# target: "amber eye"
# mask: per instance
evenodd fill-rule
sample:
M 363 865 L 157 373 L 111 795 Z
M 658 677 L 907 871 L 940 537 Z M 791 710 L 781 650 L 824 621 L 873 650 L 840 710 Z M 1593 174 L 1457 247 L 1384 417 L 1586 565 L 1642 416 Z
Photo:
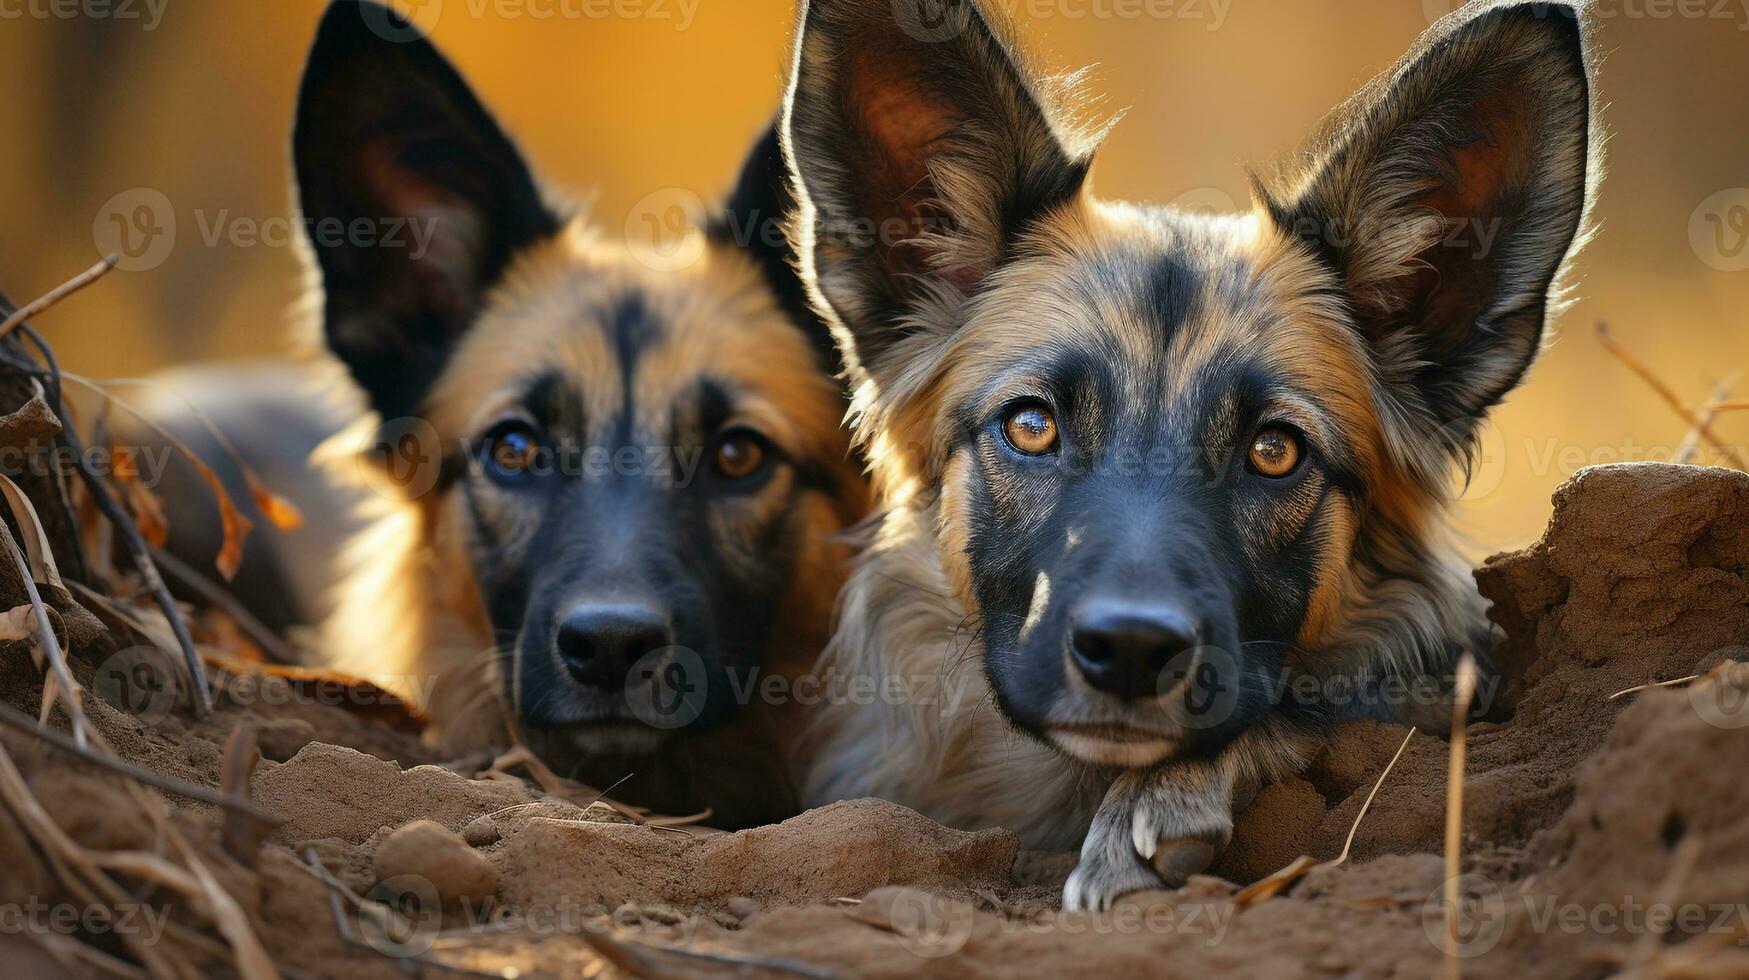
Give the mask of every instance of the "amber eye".
M 1297 470 L 1304 454 L 1300 438 L 1297 434 L 1286 428 L 1272 426 L 1263 429 L 1255 436 L 1249 450 L 1249 464 L 1254 471 L 1263 476 L 1276 479 L 1287 477 Z
M 715 470 L 724 477 L 739 480 L 755 475 L 764 465 L 767 455 L 763 438 L 752 430 L 743 428 L 729 431 L 720 440 L 714 459 Z
M 1010 410 L 1003 423 L 1004 436 L 1011 447 L 1022 454 L 1034 456 L 1046 455 L 1056 450 L 1058 443 L 1058 433 L 1055 418 L 1047 408 L 1037 404 L 1025 404 Z
M 532 426 L 520 421 L 508 421 L 496 426 L 487 437 L 487 462 L 492 475 L 503 482 L 522 479 L 535 464 L 540 448 L 538 435 Z

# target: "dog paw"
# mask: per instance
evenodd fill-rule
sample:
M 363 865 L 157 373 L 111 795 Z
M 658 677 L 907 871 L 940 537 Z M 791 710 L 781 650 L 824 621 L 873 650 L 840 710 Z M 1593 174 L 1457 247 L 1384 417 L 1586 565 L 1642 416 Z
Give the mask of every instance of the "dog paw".
M 1123 793 L 1117 785 L 1096 814 L 1081 851 L 1080 861 L 1065 885 L 1063 904 L 1067 910 L 1104 911 L 1124 894 L 1140 890 L 1181 885 L 1192 875 L 1207 869 L 1232 836 L 1232 809 L 1222 795 L 1198 791 L 1163 780 L 1149 780 Z
M 1206 870 L 1232 839 L 1232 816 L 1229 808 L 1204 799 L 1147 797 L 1139 801 L 1131 815 L 1131 840 L 1136 852 L 1168 887 L 1181 887 L 1190 876 Z
M 1163 882 L 1149 864 L 1140 859 L 1126 840 L 1120 837 L 1102 842 L 1098 849 L 1084 846 L 1080 860 L 1065 884 L 1063 902 L 1064 910 L 1097 912 L 1109 910 L 1118 898 L 1128 893 L 1161 887 Z

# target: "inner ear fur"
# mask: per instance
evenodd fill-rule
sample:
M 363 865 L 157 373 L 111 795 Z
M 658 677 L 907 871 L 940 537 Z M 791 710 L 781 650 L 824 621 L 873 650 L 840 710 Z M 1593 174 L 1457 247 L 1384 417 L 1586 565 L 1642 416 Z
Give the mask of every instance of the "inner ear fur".
M 1042 84 L 1015 55 L 1005 25 L 971 1 L 948 6 L 925 0 L 810 0 L 801 11 L 795 64 L 785 108 L 785 148 L 804 203 L 795 228 L 804 268 L 845 329 L 840 342 L 853 366 L 868 368 L 907 333 L 926 326 L 917 315 L 918 304 L 970 291 L 1003 260 L 1014 235 L 1025 223 L 1072 196 L 1084 182 L 1090 149 L 1064 132 Z
M 1563 299 L 1558 274 L 1584 237 L 1585 217 L 1599 169 L 1589 55 L 1581 4 L 1502 2 L 1469 6 L 1437 23 L 1399 64 L 1379 77 L 1333 115 L 1304 157 L 1315 161 L 1306 176 L 1285 192 L 1268 193 L 1267 206 L 1279 228 L 1306 243 L 1338 275 L 1357 325 L 1371 344 L 1405 408 L 1466 440 L 1474 422 L 1521 381 L 1543 342 L 1545 323 Z

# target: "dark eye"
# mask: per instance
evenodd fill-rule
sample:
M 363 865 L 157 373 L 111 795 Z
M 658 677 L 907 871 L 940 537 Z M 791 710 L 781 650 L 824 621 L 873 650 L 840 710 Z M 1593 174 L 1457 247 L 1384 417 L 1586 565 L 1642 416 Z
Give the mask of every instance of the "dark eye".
M 489 474 L 500 481 L 516 481 L 526 478 L 535 464 L 540 448 L 539 435 L 533 426 L 520 420 L 510 420 L 498 424 L 487 435 L 484 441 L 484 464 Z
M 745 480 L 757 474 L 764 468 L 768 455 L 765 439 L 758 433 L 748 428 L 737 428 L 726 431 L 720 438 L 713 459 L 713 467 L 719 475 L 732 480 Z
M 1026 403 L 1010 409 L 1002 422 L 1004 438 L 1015 451 L 1030 456 L 1048 455 L 1056 450 L 1059 440 L 1056 420 L 1049 409 L 1037 403 Z
M 1248 463 L 1251 469 L 1259 475 L 1273 479 L 1281 479 L 1291 475 L 1298 469 L 1305 455 L 1302 437 L 1292 430 L 1282 426 L 1266 426 L 1255 435 L 1249 448 Z

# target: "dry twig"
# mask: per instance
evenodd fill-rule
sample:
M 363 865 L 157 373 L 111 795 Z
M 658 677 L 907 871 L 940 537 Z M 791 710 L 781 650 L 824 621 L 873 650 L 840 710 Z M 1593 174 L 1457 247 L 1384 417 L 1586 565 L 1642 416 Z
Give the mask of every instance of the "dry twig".
M 80 703 L 82 689 L 73 678 L 35 581 L 36 576 L 24 551 L 8 534 L 6 540 L 20 578 L 26 590 L 35 621 L 37 644 L 47 662 L 54 684 L 54 693 L 45 685 L 43 696 L 43 709 L 45 713 L 57 692 L 70 721 L 74 744 L 83 751 L 89 744 L 89 725 Z M 16 500 L 22 500 L 26 511 L 30 509 L 29 502 L 10 479 L 0 474 L 9 497 L 16 491 Z M 21 516 L 20 531 L 27 536 L 42 533 L 34 520 L 34 512 L 30 512 L 32 526 L 26 526 Z
M 1377 794 L 1416 733 L 1416 729 L 1412 727 L 1405 736 L 1397 751 L 1381 772 L 1358 811 L 1339 855 L 1328 861 L 1319 862 L 1309 856 L 1303 855 L 1280 870 L 1248 886 L 1233 897 L 1234 906 L 1241 910 L 1279 894 L 1319 867 L 1337 867 L 1348 859 L 1357 832 Z
M 1724 410 L 1733 388 L 1741 376 L 1741 372 L 1732 372 L 1716 386 L 1708 403 L 1694 410 L 1698 421 L 1708 426 L 1712 425 Z M 1679 463 L 1692 463 L 1698 454 L 1703 435 L 1699 428 L 1693 428 L 1685 437 L 1675 456 L 1675 461 Z
M 88 269 L 35 300 L 20 308 L 0 322 L 0 339 L 8 335 L 27 320 L 44 312 L 63 299 L 91 284 L 113 269 L 118 261 L 118 255 L 110 254 Z
M 1453 980 L 1461 976 L 1458 923 L 1464 776 L 1467 754 L 1466 737 L 1469 712 L 1478 680 L 1478 669 L 1473 655 L 1465 653 L 1457 667 L 1448 775 L 1447 807 L 1444 848 L 1444 930 L 1447 977 Z
M 198 717 L 206 717 L 213 707 L 210 683 L 186 625 L 152 559 L 149 547 L 131 516 L 115 497 L 108 485 L 91 465 L 76 425 L 65 425 L 62 434 L 75 468 L 93 503 L 121 536 L 135 568 L 147 590 L 165 616 L 180 651 L 194 691 L 195 711 Z M 50 409 L 59 418 L 68 418 L 61 387 L 59 366 L 51 348 L 28 323 L 20 323 L 16 329 L 31 343 L 46 366 L 43 376 L 49 380 Z
M 244 815 L 270 826 L 278 826 L 280 818 L 243 799 L 200 785 L 183 781 L 85 746 L 54 730 L 41 727 L 34 719 L 4 703 L 0 703 L 0 723 L 79 756 L 87 761 L 156 788 Z
M 1614 339 L 1606 323 L 1600 321 L 1595 328 L 1598 338 L 1605 348 L 1637 375 L 1675 412 L 1689 423 L 1717 451 L 1734 466 L 1740 469 L 1749 469 L 1749 462 L 1744 459 L 1743 455 L 1717 435 L 1710 423 L 1688 407 L 1678 395 L 1642 361 Z

